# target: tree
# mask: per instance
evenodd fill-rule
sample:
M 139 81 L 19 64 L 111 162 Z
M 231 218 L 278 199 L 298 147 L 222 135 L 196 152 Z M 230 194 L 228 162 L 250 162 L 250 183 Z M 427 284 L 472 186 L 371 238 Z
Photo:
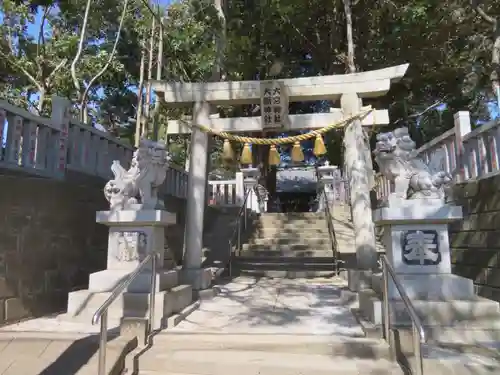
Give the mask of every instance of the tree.
M 55 93 L 68 97 L 76 101 L 77 95 L 71 85 L 70 66 L 71 62 L 70 57 L 75 56 L 79 40 L 76 31 L 79 26 L 75 22 L 76 16 L 81 11 L 81 7 L 72 7 L 67 4 L 58 10 L 49 5 L 38 9 L 41 15 L 39 30 L 36 36 L 27 33 L 28 24 L 34 24 L 34 15 L 26 5 L 16 5 L 10 0 L 5 0 L 1 5 L 1 10 L 4 15 L 4 22 L 0 27 L 0 35 L 6 42 L 7 48 L 0 49 L 0 57 L 4 63 L 8 63 L 16 74 L 26 79 L 26 84 L 18 88 L 29 98 L 36 94 L 38 98 L 35 108 L 40 113 L 44 112 L 51 95 Z M 77 73 L 80 79 L 90 81 L 110 60 L 110 46 L 102 39 L 105 33 L 110 33 L 117 28 L 115 23 L 98 22 L 110 17 L 108 13 L 101 18 L 97 12 L 93 17 L 93 38 L 85 40 L 82 44 L 81 65 Z M 111 69 L 120 70 L 121 66 L 113 63 Z M 96 97 L 97 87 L 91 92 L 93 101 Z M 101 74 L 101 78 L 105 79 L 110 77 Z
M 388 95 L 366 103 L 382 108 L 389 108 L 392 121 L 400 125 L 410 125 L 423 142 L 430 139 L 452 126 L 452 120 L 448 113 L 466 109 L 470 110 L 477 119 L 487 119 L 489 114 L 485 107 L 489 99 L 484 90 L 488 83 L 482 72 L 489 69 L 491 52 L 491 28 L 489 24 L 480 24 L 469 3 L 459 0 L 436 1 L 432 0 L 386 1 L 357 0 L 351 3 L 352 22 L 357 26 L 352 30 L 353 44 L 356 48 L 356 69 L 366 71 L 409 62 L 410 68 L 405 78 L 398 84 L 394 85 Z M 297 1 L 260 3 L 250 8 L 244 0 L 234 0 L 229 3 L 228 58 L 229 75 L 237 79 L 252 79 L 265 76 L 265 72 L 275 58 L 283 59 L 285 68 L 280 77 L 290 77 L 299 75 L 307 64 L 309 75 L 342 74 L 346 72 L 346 62 L 349 58 L 349 45 L 346 41 L 347 33 L 344 1 L 315 0 L 307 3 Z M 441 114 L 437 111 L 424 111 L 437 103 L 446 105 L 448 110 Z M 486 9 L 491 15 L 500 5 L 500 1 L 491 1 Z M 477 73 L 476 82 L 471 89 L 471 72 Z M 245 59 L 249 59 L 254 63 L 245 65 Z M 424 115 L 415 117 L 419 112 Z
M 35 109 L 41 114 L 44 109 L 46 96 L 52 89 L 57 76 L 68 61 L 66 57 L 62 57 L 60 45 L 67 46 L 71 44 L 71 35 L 67 39 L 55 41 L 46 39 L 45 27 L 50 15 L 51 6 L 43 8 L 37 38 L 27 34 L 27 23 L 33 23 L 33 15 L 25 5 L 15 5 L 11 0 L 5 0 L 0 6 L 2 12 L 4 16 L 4 21 L 0 28 L 0 36 L 5 42 L 5 48 L 0 49 L 0 56 L 5 64 L 10 65 L 13 72 L 21 75 L 27 80 L 22 90 L 28 100 L 34 92 L 39 95 L 38 103 Z
M 354 61 L 347 41 L 347 22 L 344 0 L 278 1 L 249 3 L 245 0 L 232 0 L 226 4 L 227 37 L 224 70 L 228 80 L 279 78 L 345 73 L 352 70 L 352 59 L 356 70 L 367 71 L 407 62 L 411 64 L 407 76 L 385 96 L 365 103 L 381 108 L 389 108 L 393 126 L 411 125 L 412 133 L 422 143 L 452 126 L 452 112 L 468 108 L 479 121 L 488 118 L 487 104 L 493 97 L 491 88 L 492 56 L 495 35 L 491 23 L 500 8 L 500 0 L 489 1 L 486 5 L 478 1 L 448 0 L 398 0 L 388 1 L 354 0 L 350 2 L 352 24 L 352 44 L 355 54 Z M 142 45 L 145 49 L 145 68 L 149 65 L 150 48 L 148 44 L 153 18 L 158 26 L 162 22 L 162 54 L 157 44 L 153 49 L 152 69 L 154 78 L 160 60 L 162 79 L 181 81 L 203 81 L 209 78 L 215 55 L 213 39 L 218 27 L 212 3 L 208 0 L 182 0 L 167 7 L 145 6 L 143 0 L 129 0 L 129 10 L 124 20 L 115 56 L 106 72 L 89 88 L 89 121 L 102 123 L 115 134 L 134 134 L 135 127 L 128 119 L 135 118 L 140 107 L 137 103 L 140 97 L 148 109 L 151 136 L 164 139 L 166 119 L 189 114 L 191 110 L 167 109 L 155 104 L 154 95 L 147 104 L 145 92 L 136 90 L 139 84 Z M 2 97 L 17 100 L 22 97 L 23 105 L 40 90 L 43 100 L 33 103 L 46 111 L 50 95 L 56 93 L 72 99 L 77 104 L 79 100 L 69 72 L 78 44 L 86 2 L 77 1 L 59 2 L 4 0 L 0 6 L 8 21 L 0 26 L 0 57 Z M 82 55 L 77 66 L 77 79 L 88 83 L 110 59 L 120 22 L 123 0 L 92 0 L 92 15 L 89 19 Z M 42 42 L 27 33 L 27 25 L 34 20 L 34 10 L 44 13 L 48 8 Z M 220 116 L 253 115 L 256 106 L 219 107 Z M 332 133 L 326 137 L 333 144 L 328 147 L 332 160 L 341 158 L 340 152 L 332 154 L 329 148 L 337 148 L 340 134 Z M 307 112 L 317 110 L 316 103 L 301 103 Z M 441 104 L 446 104 L 446 111 L 435 111 Z M 175 143 L 184 144 L 182 137 L 175 137 Z M 272 71 L 274 66 L 281 66 L 277 73 Z M 13 40 L 11 51 L 7 40 Z M 322 103 L 327 107 L 336 103 Z M 156 41 L 160 39 L 157 28 Z

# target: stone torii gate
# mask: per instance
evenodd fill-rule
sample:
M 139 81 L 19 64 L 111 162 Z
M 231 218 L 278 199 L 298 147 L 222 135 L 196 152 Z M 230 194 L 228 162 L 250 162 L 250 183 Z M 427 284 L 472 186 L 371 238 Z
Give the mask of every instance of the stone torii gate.
M 239 133 L 263 131 L 273 131 L 282 132 L 322 128 L 356 114 L 362 111 L 362 99 L 383 96 L 389 91 L 391 84 L 401 79 L 408 68 L 407 64 L 382 69 L 351 74 L 308 77 L 270 81 L 246 81 L 191 83 L 152 81 L 151 86 L 157 95 L 163 96 L 166 105 L 174 107 L 194 105 L 191 123 L 206 126 L 215 130 Z M 364 140 L 362 126 L 385 125 L 389 123 L 388 110 L 378 108 L 359 120 L 355 120 L 346 126 L 344 143 L 346 147 L 346 170 L 349 180 L 358 269 L 369 270 L 376 266 L 376 251 L 369 191 L 369 167 L 365 162 L 371 160 L 371 154 Z M 168 124 L 168 134 L 191 134 L 191 150 L 187 199 L 184 269 L 187 281 L 191 283 L 196 290 L 208 287 L 208 281 L 201 267 L 203 222 L 205 204 L 208 155 L 208 134 L 195 126 L 189 126 L 184 121 L 170 120 Z M 243 104 L 260 104 L 262 116 L 255 117 L 220 118 L 213 114 L 213 105 L 241 105 Z M 288 102 L 311 101 L 328 100 L 341 103 L 339 108 L 331 108 L 329 113 L 323 113 L 288 115 Z M 267 104 L 263 96 L 271 89 L 278 88 L 281 94 L 280 109 L 265 108 Z M 266 113 L 277 113 L 278 117 L 266 117 Z

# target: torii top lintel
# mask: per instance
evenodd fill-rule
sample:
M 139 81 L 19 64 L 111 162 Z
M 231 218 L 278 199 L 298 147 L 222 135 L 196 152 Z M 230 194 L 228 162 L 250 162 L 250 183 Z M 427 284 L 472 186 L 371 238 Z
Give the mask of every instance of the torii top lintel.
M 407 71 L 409 63 L 377 70 L 341 75 L 306 77 L 278 80 L 284 84 L 289 101 L 338 100 L 343 93 L 357 93 L 360 98 L 366 98 L 382 96 L 388 92 L 391 84 L 400 80 Z M 215 104 L 246 104 L 257 103 L 261 100 L 260 81 L 240 81 L 195 83 L 156 81 L 150 81 L 152 89 L 158 94 L 163 93 L 164 98 L 167 105 L 185 105 L 205 101 Z

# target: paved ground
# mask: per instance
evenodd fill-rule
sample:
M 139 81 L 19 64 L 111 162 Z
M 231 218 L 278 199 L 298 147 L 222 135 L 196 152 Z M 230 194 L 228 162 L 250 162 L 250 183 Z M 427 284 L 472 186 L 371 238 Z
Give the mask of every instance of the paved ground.
M 79 339 L 63 339 L 8 337 L 8 335 L 0 335 L 0 375 L 95 375 L 97 370 L 97 363 L 98 341 L 96 336 L 90 336 Z M 113 367 L 113 374 L 119 374 L 124 365 L 125 355 L 136 346 L 127 339 L 115 338 L 108 343 L 106 367 L 110 372 Z
M 6 326 L 0 328 L 0 334 L 4 332 L 12 332 L 15 337 L 17 333 L 21 333 L 24 338 L 30 333 L 39 333 L 39 336 L 45 337 L 47 335 L 61 336 L 76 335 L 80 337 L 85 337 L 90 335 L 99 333 L 100 327 L 99 325 L 92 325 L 90 318 L 84 319 L 80 318 L 76 319 L 65 314 L 62 314 L 53 316 L 37 318 Z M 108 321 L 108 330 L 119 331 L 119 321 L 110 319 Z
M 334 334 L 350 336 L 362 336 L 363 332 L 351 312 L 348 304 L 341 299 L 341 289 L 345 286 L 345 281 L 339 279 L 317 280 L 298 279 L 292 280 L 285 279 L 253 278 L 240 277 L 228 284 L 221 286 L 221 294 L 209 301 L 204 301 L 199 309 L 190 315 L 176 327 L 172 328 L 170 332 L 200 332 L 239 333 L 247 332 L 255 334 L 296 334 L 325 335 Z
M 138 356 L 136 364 L 140 374 L 155 375 L 180 374 L 207 375 L 313 375 L 350 375 L 369 374 L 402 375 L 400 368 L 388 359 L 389 352 L 388 347 L 378 340 L 366 339 L 350 310 L 350 302 L 342 300 L 341 293 L 346 281 L 338 279 L 293 279 L 248 278 L 240 277 L 221 287 L 221 294 L 211 300 L 203 301 L 200 308 L 175 327 L 154 337 L 153 348 Z

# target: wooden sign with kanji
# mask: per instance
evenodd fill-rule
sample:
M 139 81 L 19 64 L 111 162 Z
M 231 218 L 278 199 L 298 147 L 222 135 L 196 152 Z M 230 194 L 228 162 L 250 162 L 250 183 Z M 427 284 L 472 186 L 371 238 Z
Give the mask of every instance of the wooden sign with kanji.
M 288 119 L 288 99 L 283 82 L 277 81 L 261 81 L 260 85 L 261 91 L 261 123 L 263 129 L 278 128 L 285 126 Z

